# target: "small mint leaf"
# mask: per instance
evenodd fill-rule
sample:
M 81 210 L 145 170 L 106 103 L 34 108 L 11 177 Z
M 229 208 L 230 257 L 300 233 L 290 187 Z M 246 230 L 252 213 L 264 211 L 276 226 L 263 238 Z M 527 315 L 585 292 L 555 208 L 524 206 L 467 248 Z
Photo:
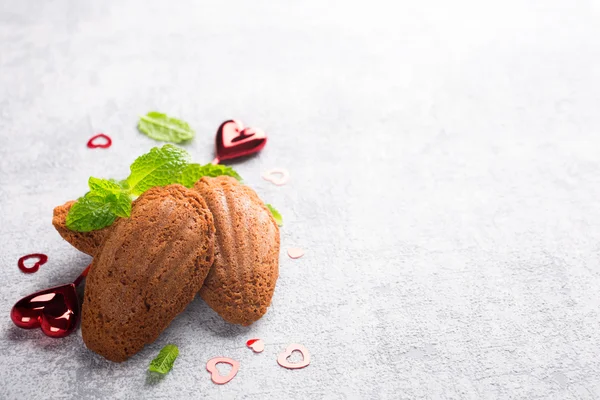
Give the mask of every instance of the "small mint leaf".
M 128 218 L 131 214 L 132 204 L 132 200 L 127 194 L 122 192 L 117 194 L 112 194 L 108 196 L 108 201 L 110 204 L 110 209 L 115 215 L 119 217 Z
M 137 158 L 130 168 L 131 172 L 126 181 L 131 193 L 135 195 L 139 195 L 151 188 L 157 186 L 165 186 L 177 182 L 181 176 L 181 173 L 188 164 L 190 160 L 190 156 L 185 150 L 172 145 L 165 145 L 161 148 L 155 147 L 148 153 Z
M 68 228 L 74 231 L 86 232 L 103 228 L 112 224 L 117 217 L 129 217 L 131 212 L 131 197 L 117 183 L 109 180 L 92 177 L 90 177 L 88 183 L 90 190 L 85 196 L 81 198 L 72 206 L 67 215 L 66 223 Z
M 149 371 L 156 372 L 161 374 L 165 374 L 169 372 L 172 368 L 176 359 L 179 355 L 179 351 L 177 345 L 169 344 L 162 348 L 158 355 L 152 360 L 149 366 Z
M 283 220 L 281 214 L 270 204 L 265 204 L 268 209 L 269 209 L 275 220 L 278 226 L 283 226 Z
M 92 194 L 98 197 L 102 197 L 104 202 L 109 203 L 109 208 L 111 212 L 120 217 L 129 217 L 131 212 L 131 202 L 132 200 L 124 187 L 118 182 L 114 180 L 109 180 L 90 177 L 88 183 Z
M 112 224 L 116 220 L 116 215 L 111 208 L 111 203 L 107 202 L 105 197 L 93 192 L 88 192 L 85 196 L 81 197 L 70 209 L 66 219 L 66 227 L 72 231 L 85 232 L 101 229 Z
M 129 186 L 126 179 L 118 181 L 119 180 L 113 179 L 109 179 L 110 182 L 115 184 L 119 186 L 123 191 L 128 192 L 129 192 Z
M 185 122 L 158 112 L 149 112 L 146 116 L 141 116 L 138 125 L 138 129 L 149 137 L 158 141 L 179 143 L 185 141 L 191 140 L 195 135 L 195 133 L 189 125 Z
M 88 185 L 91 192 L 102 193 L 108 194 L 111 193 L 118 193 L 123 190 L 121 186 L 116 182 L 112 180 L 101 179 L 101 178 L 90 177 L 88 181 Z
M 202 166 L 201 164 L 188 164 L 183 170 L 179 182 L 183 185 L 189 188 L 193 187 L 196 182 L 205 176 L 213 177 L 222 176 L 229 176 L 241 181 L 242 179 L 234 169 L 228 166 L 222 165 L 207 164 Z

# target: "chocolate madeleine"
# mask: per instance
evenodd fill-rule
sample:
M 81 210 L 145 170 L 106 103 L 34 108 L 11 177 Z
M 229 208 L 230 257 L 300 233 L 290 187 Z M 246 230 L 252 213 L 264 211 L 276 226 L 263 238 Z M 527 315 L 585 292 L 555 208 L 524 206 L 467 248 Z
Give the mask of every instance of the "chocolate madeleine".
M 271 302 L 278 276 L 279 251 L 280 243 L 279 229 L 272 215 L 253 189 L 241 184 L 231 177 L 222 176 L 215 178 L 204 177 L 194 185 L 194 189 L 202 195 L 213 215 L 216 230 L 215 261 L 200 291 L 201 296 L 209 306 L 228 322 L 247 326 L 261 318 L 266 312 Z
M 96 253 L 87 279 L 84 296 L 81 327 L 83 339 L 88 348 L 110 360 L 120 362 L 137 353 L 147 344 L 153 342 L 178 314 L 182 312 L 200 289 L 214 260 L 214 248 L 215 230 L 212 216 L 205 202 L 198 193 L 179 185 L 152 188 L 139 197 L 132 209 L 131 217 L 119 219 L 112 225 L 104 243 Z

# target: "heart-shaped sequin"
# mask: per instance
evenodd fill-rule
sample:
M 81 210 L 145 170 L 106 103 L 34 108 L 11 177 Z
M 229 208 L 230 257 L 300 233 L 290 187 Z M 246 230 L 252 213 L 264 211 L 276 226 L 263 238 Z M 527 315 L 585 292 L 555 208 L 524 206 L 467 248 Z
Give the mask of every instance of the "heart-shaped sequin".
M 285 351 L 279 354 L 277 360 L 278 364 L 283 367 L 289 369 L 300 369 L 305 367 L 310 364 L 310 354 L 307 349 L 303 345 L 297 344 L 290 344 L 285 350 Z M 288 359 L 294 351 L 298 351 L 302 353 L 303 359 L 302 361 L 295 363 L 288 361 Z
M 18 260 L 18 266 L 21 271 L 25 273 L 34 273 L 38 271 L 40 266 L 45 264 L 48 260 L 48 256 L 44 254 L 39 253 L 30 254 L 22 257 Z M 29 267 L 25 266 L 25 262 L 31 259 L 37 259 L 33 266 Z
M 288 182 L 289 178 L 289 172 L 285 169 L 276 168 L 267 171 L 262 175 L 263 179 L 264 179 L 278 186 L 284 185 Z
M 247 341 L 246 345 L 250 348 L 256 353 L 260 353 L 265 350 L 263 349 L 265 348 L 264 341 L 261 339 L 252 339 Z
M 288 248 L 287 252 L 289 257 L 293 259 L 297 259 L 303 256 L 304 254 L 304 250 L 300 248 Z
M 210 359 L 207 363 L 206 368 L 211 374 L 211 378 L 214 383 L 219 384 L 225 384 L 232 380 L 238 372 L 240 364 L 239 362 L 230 358 L 224 357 L 217 357 Z M 220 374 L 216 367 L 217 363 L 225 363 L 233 366 L 228 375 L 224 376 Z
M 87 143 L 87 147 L 90 148 L 106 148 L 110 147 L 112 143 L 112 139 L 108 136 L 102 133 L 101 133 L 92 137 Z

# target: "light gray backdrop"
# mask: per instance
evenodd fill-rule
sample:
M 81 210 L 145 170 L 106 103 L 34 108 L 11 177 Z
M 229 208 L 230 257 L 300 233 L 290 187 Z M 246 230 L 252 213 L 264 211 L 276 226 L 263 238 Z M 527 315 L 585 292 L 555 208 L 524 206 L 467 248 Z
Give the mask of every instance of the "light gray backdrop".
M 592 399 L 600 397 L 600 207 L 600 4 L 598 0 L 412 1 L 102 1 L 0 1 L 0 260 L 2 285 L 0 300 L 0 399 L 64 398 L 329 398 L 485 399 L 506 398 Z M 199 132 L 187 149 L 199 163 L 213 158 L 213 134 L 223 119 L 237 118 L 266 130 L 271 138 L 262 155 L 235 166 L 248 184 L 283 213 L 281 271 L 273 304 L 265 318 L 248 329 L 228 325 L 197 298 L 155 342 L 123 365 L 108 362 L 85 349 L 79 332 L 58 341 L 11 325 L 9 309 L 22 295 L 73 279 L 91 260 L 65 243 L 50 225 L 53 207 L 85 193 L 88 176 L 124 178 L 133 159 L 157 144 L 135 130 L 138 115 L 157 109 L 185 119 Z M 159 383 L 147 379 L 147 364 L 166 343 L 176 343 L 182 351 L 172 372 Z M 204 365 L 212 356 L 229 356 L 242 362 L 238 376 L 226 386 L 212 385 Z M 312 353 L 312 364 L 304 370 L 288 371 L 276 365 L 276 355 L 291 342 L 303 343 Z M 50 260 L 36 274 L 26 275 L 17 270 L 17 258 L 30 252 L 45 252 Z M 279 188 L 260 179 L 261 172 L 276 167 L 290 169 L 290 184 Z M 85 142 L 97 132 L 109 133 L 115 142 L 109 150 L 88 150 Z M 246 339 L 262 337 L 268 346 L 259 356 L 244 347 Z M 291 261 L 283 251 L 295 245 L 306 249 L 305 257 Z

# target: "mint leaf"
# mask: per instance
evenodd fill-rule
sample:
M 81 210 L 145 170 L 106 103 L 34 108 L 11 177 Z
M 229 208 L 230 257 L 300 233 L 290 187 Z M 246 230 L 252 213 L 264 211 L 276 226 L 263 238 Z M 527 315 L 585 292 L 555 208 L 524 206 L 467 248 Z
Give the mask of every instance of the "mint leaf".
M 88 185 L 90 189 L 90 191 L 103 194 L 118 193 L 122 191 L 123 189 L 117 182 L 100 178 L 90 177 L 88 181 Z
M 157 112 L 150 112 L 145 116 L 141 116 L 138 125 L 139 130 L 151 138 L 158 141 L 179 143 L 185 141 L 190 140 L 195 136 L 195 132 L 191 128 L 186 122 L 170 117 L 165 114 Z
M 68 229 L 80 232 L 86 232 L 101 229 L 112 224 L 116 218 L 117 215 L 112 211 L 110 202 L 106 202 L 106 197 L 93 192 L 89 192 L 83 197 L 79 198 L 77 202 L 73 204 L 66 218 L 66 225 Z
M 175 361 L 179 354 L 178 346 L 171 344 L 169 344 L 162 348 L 158 355 L 152 360 L 149 366 L 149 371 L 156 372 L 161 374 L 165 374 L 169 372 L 172 368 Z
M 112 224 L 117 217 L 129 217 L 131 212 L 131 198 L 127 192 L 115 182 L 109 180 L 92 177 L 90 177 L 88 183 L 90 190 L 85 196 L 79 199 L 70 209 L 66 219 L 66 225 L 70 230 L 82 232 L 88 232 L 94 230 L 101 229 Z
M 131 215 L 132 203 L 132 199 L 127 193 L 121 192 L 122 193 L 108 195 L 105 199 L 106 202 L 110 204 L 110 211 L 114 214 L 119 217 L 127 218 Z
M 205 176 L 214 177 L 226 175 L 227 176 L 233 177 L 239 181 L 243 180 L 242 179 L 237 172 L 230 167 L 222 165 L 207 164 L 202 166 L 202 165 L 196 163 L 187 165 L 182 172 L 179 183 L 189 188 L 193 187 L 196 182 Z
M 122 181 L 118 181 L 115 179 L 110 179 L 109 181 L 117 185 L 124 191 L 129 192 L 130 190 L 129 185 L 126 179 L 120 180 Z
M 128 193 L 128 189 L 124 188 L 120 183 L 113 180 L 109 180 L 90 177 L 88 183 L 92 194 L 98 197 L 103 197 L 104 201 L 105 202 L 110 204 L 109 210 L 118 217 L 129 217 L 131 212 L 131 198 Z
M 283 226 L 283 220 L 281 214 L 270 204 L 265 204 L 272 214 L 278 226 Z
M 155 147 L 148 153 L 137 158 L 130 168 L 131 172 L 126 181 L 132 194 L 139 195 L 151 188 L 157 186 L 163 186 L 174 183 L 178 181 L 184 168 L 188 165 L 190 158 L 189 154 L 184 150 L 172 145 L 165 145 L 161 148 Z

